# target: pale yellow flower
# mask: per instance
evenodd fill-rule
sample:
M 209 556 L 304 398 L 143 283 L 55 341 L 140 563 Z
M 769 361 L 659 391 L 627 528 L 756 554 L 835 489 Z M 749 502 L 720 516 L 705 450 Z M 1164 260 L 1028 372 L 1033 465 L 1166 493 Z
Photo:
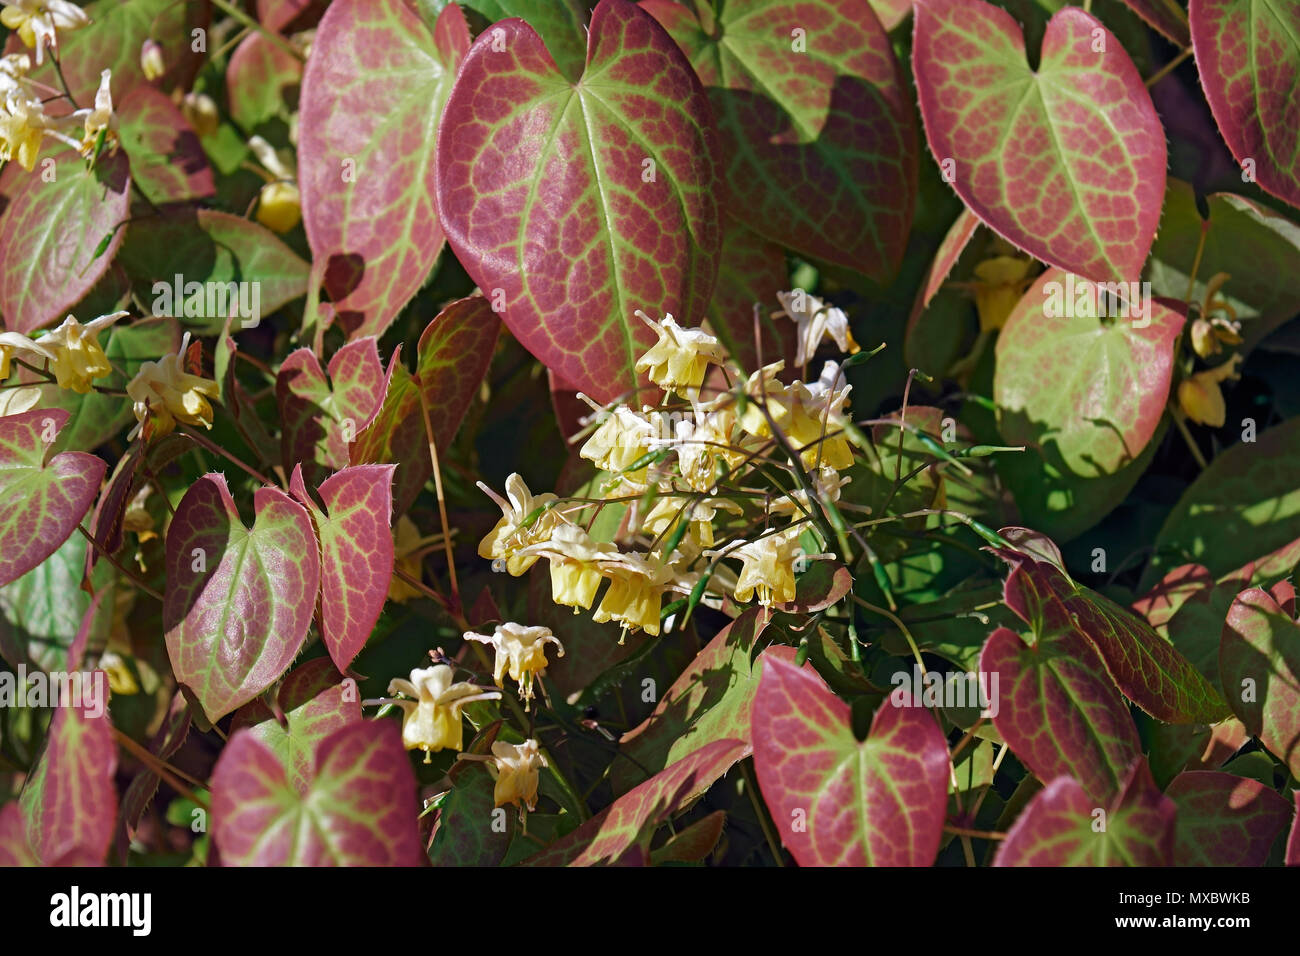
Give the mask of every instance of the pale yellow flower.
M 604 576 L 599 561 L 617 559 L 619 552 L 613 544 L 594 542 L 582 527 L 562 522 L 554 529 L 548 540 L 528 547 L 522 553 L 543 556 L 549 558 L 553 600 L 557 605 L 573 607 L 575 615 L 580 609 L 589 609 Z
M 81 8 L 65 0 L 0 0 L 4 7 L 0 12 L 0 22 L 18 35 L 26 46 L 35 50 L 36 65 L 43 63 L 43 52 L 46 45 L 57 52 L 58 31 L 69 31 L 88 25 L 91 21 Z
M 15 356 L 22 354 L 54 362 L 56 358 L 55 353 L 23 334 L 12 331 L 0 332 L 0 382 L 7 381 L 12 372 L 11 363 Z
M 650 635 L 660 634 L 660 615 L 663 593 L 670 588 L 689 592 L 690 584 L 678 577 L 672 566 L 674 558 L 666 562 L 653 555 L 632 552 L 622 554 L 615 560 L 601 562 L 602 570 L 611 583 L 592 619 L 598 624 L 615 619 L 633 631 L 643 629 Z
M 708 493 L 713 490 L 719 477 L 720 463 L 728 472 L 737 468 L 745 461 L 745 451 L 731 444 L 731 433 L 736 421 L 735 411 L 733 406 L 718 407 L 714 405 L 695 407 L 693 420 L 680 420 L 675 425 L 675 440 L 673 444 L 678 460 L 678 469 L 682 478 L 692 490 Z
M 70 314 L 57 329 L 46 333 L 36 340 L 41 346 L 56 355 L 51 367 L 59 386 L 85 395 L 92 390 L 93 380 L 111 374 L 112 366 L 98 341 L 98 334 L 129 313 L 123 311 L 96 318 L 83 326 Z
M 687 396 L 695 396 L 703 383 L 709 362 L 722 366 L 727 355 L 717 338 L 701 329 L 680 327 L 669 313 L 659 322 L 650 319 L 644 312 L 638 310 L 634 313 L 656 333 L 658 340 L 635 364 L 635 370 L 639 373 L 645 372 L 650 380 L 667 391 L 674 391 Z
M 277 181 L 265 184 L 259 194 L 256 216 L 258 222 L 277 233 L 282 234 L 292 230 L 302 219 L 300 188 L 292 181 Z
M 21 89 L 13 88 L 5 92 L 0 102 L 0 160 L 17 162 L 26 171 L 34 170 L 48 123 L 40 100 L 29 98 Z
M 160 78 L 165 74 L 166 70 L 161 46 L 153 38 L 147 38 L 142 45 L 140 55 L 141 70 L 147 81 L 151 82 Z
M 596 430 L 581 448 L 580 456 L 594 462 L 599 468 L 622 476 L 625 480 L 637 483 L 644 482 L 645 467 L 638 468 L 635 472 L 627 471 L 654 448 L 659 438 L 658 427 L 643 414 L 638 414 L 626 405 L 619 405 L 605 416 Z
M 530 811 L 535 809 L 539 783 L 539 769 L 550 766 L 540 752 L 540 746 L 537 740 L 530 738 L 517 746 L 503 741 L 497 741 L 492 744 L 493 765 L 496 775 L 494 790 L 494 805 L 500 807 L 509 804 L 519 807 L 522 803 Z
M 90 155 L 101 132 L 111 132 L 115 123 L 110 85 L 111 81 L 111 71 L 106 69 L 101 72 L 101 82 L 96 94 L 94 107 L 84 118 L 84 133 L 80 148 L 83 157 Z
M 219 112 L 215 102 L 208 94 L 193 92 L 188 92 L 183 98 L 181 104 L 181 112 L 200 137 L 207 137 L 213 135 L 219 127 Z
M 790 526 L 778 532 L 768 533 L 729 552 L 727 556 L 741 559 L 744 563 L 733 593 L 737 602 L 746 603 L 756 594 L 760 605 L 786 603 L 795 600 L 794 564 L 798 555 L 798 543 L 802 528 L 798 526 Z
M 777 297 L 782 307 L 782 312 L 772 314 L 776 316 L 785 315 L 797 324 L 797 350 L 795 364 L 801 367 L 807 364 L 813 357 L 824 338 L 830 336 L 841 351 L 852 354 L 861 349 L 853 339 L 846 314 L 839 308 L 825 304 L 821 299 L 802 290 L 794 290 L 790 292 L 778 292 Z
M 503 687 L 503 679 L 506 672 L 519 686 L 520 698 L 527 703 L 533 698 L 534 677 L 544 675 L 548 662 L 544 653 L 548 642 L 557 646 L 557 656 L 564 657 L 564 648 L 549 628 L 541 626 L 526 626 L 511 622 L 496 626 L 492 636 L 465 631 L 463 639 L 491 645 L 495 651 L 494 679 L 498 687 Z
M 1033 268 L 1033 260 L 1014 256 L 995 256 L 976 264 L 974 271 L 977 281 L 972 283 L 981 331 L 991 331 L 1003 328 L 1007 320 L 1032 280 L 1030 273 Z
M 147 419 L 153 418 L 153 434 L 158 435 L 167 434 L 173 430 L 177 422 L 211 428 L 213 411 L 208 400 L 218 398 L 220 393 L 217 383 L 185 371 L 184 358 L 188 350 L 190 335 L 186 332 L 178 353 L 169 353 L 157 362 L 144 362 L 135 377 L 127 386 L 127 392 L 133 403 L 133 411 L 138 422 L 137 433 Z
M 1224 363 L 1214 368 L 1193 374 L 1180 383 L 1177 394 L 1181 409 L 1188 418 L 1197 423 L 1217 428 L 1224 425 L 1226 418 L 1226 407 L 1219 383 L 1227 379 L 1239 377 L 1238 367 L 1243 359 L 1239 354 L 1234 354 Z
M 834 503 L 840 500 L 842 487 L 850 482 L 851 478 L 842 477 L 835 468 L 824 465 L 812 472 L 812 485 L 816 500 Z M 812 513 L 808 493 L 802 488 L 798 488 L 772 502 L 769 509 L 773 513 L 786 513 L 797 517 Z
M 543 511 L 525 528 L 524 523 L 535 511 L 557 500 L 555 495 L 548 492 L 534 497 L 520 475 L 514 473 L 507 478 L 505 486 L 508 500 L 502 498 L 481 481 L 477 486 L 491 497 L 502 510 L 503 516 L 481 542 L 478 549 L 479 557 L 495 561 L 503 559 L 506 570 L 513 576 L 520 576 L 536 562 L 538 554 L 519 553 L 529 546 L 548 540 L 559 519 L 557 515 L 549 509 Z
M 472 702 L 500 698 L 500 691 L 486 690 L 470 682 L 453 682 L 453 668 L 446 664 L 438 664 L 431 667 L 412 670 L 409 680 L 398 678 L 390 680 L 388 694 L 401 694 L 410 699 L 397 699 L 392 702 L 403 711 L 402 737 L 405 748 L 409 750 L 419 749 L 424 751 L 426 764 L 431 753 L 447 748 L 458 750 L 463 748 L 462 708 Z

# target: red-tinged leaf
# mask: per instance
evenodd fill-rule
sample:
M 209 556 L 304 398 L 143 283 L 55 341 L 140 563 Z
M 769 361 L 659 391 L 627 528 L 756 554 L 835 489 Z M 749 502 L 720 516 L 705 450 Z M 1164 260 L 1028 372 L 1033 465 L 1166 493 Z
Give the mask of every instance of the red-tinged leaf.
M 996 702 L 990 709 L 995 727 L 1016 756 L 1041 780 L 1050 781 L 1060 776 L 1073 776 L 1093 800 L 1104 801 L 1119 790 L 1133 761 L 1142 754 L 1141 742 L 1132 718 L 1096 652 L 1084 638 L 1070 628 L 1067 620 L 1062 628 L 1058 621 L 1029 645 L 1008 628 L 999 628 L 991 634 L 980 659 L 980 671 L 997 676 L 1001 689 L 990 687 Z
M 1214 723 L 1228 715 L 1229 709 L 1214 687 L 1175 649 L 1141 619 L 1097 593 L 1072 581 L 1057 567 L 1016 552 L 1001 550 L 997 552 L 1014 567 L 1005 584 L 1005 602 L 1016 614 L 1036 629 L 1071 626 L 1094 645 L 1122 693 L 1154 718 L 1171 723 Z
M 1175 0 L 1122 0 L 1125 4 L 1143 20 L 1176 46 L 1182 48 L 1189 46 L 1192 42 L 1186 10 Z
M 1265 190 L 1295 206 L 1300 206 L 1300 137 L 1297 132 L 1294 90 L 1300 83 L 1300 6 L 1269 0 L 1192 0 L 1189 11 L 1191 35 L 1204 92 L 1225 141 L 1247 176 Z
M 909 329 L 927 307 L 945 282 L 965 250 L 979 223 L 979 217 L 964 207 L 945 235 L 934 255 L 924 281 L 919 290 L 909 322 Z
M 773 316 L 777 292 L 787 290 L 789 283 L 784 251 L 781 246 L 765 239 L 730 217 L 725 217 L 717 280 L 708 308 L 709 327 L 726 348 L 729 355 L 746 371 L 755 371 L 759 366 L 753 320 L 755 304 L 759 307 L 763 365 L 783 358 L 791 368 L 797 352 L 797 325 L 782 315 Z M 584 415 L 590 411 L 583 405 Z
M 137 87 L 146 83 L 139 53 L 146 38 L 153 38 L 162 48 L 165 73 L 158 82 L 164 89 L 188 88 L 209 52 L 193 50 L 193 30 L 208 28 L 210 21 L 210 4 L 205 0 L 97 0 L 84 6 L 91 21 L 90 25 L 71 31 L 61 31 L 59 39 L 59 55 L 62 72 L 75 99 L 83 108 L 93 103 L 102 70 L 111 69 L 113 101 L 119 103 Z M 51 89 L 63 89 L 47 55 L 45 65 L 30 74 Z M 29 52 L 19 44 L 16 48 Z
M 1079 782 L 1067 777 L 1056 778 L 1037 794 L 1016 820 L 998 850 L 993 866 L 1169 866 L 1173 856 L 1176 805 L 1155 787 L 1145 763 L 1137 763 L 1123 792 L 1106 806 L 1088 797 Z
M 820 612 L 841 600 L 852 589 L 853 579 L 847 568 L 838 562 L 814 561 L 808 563 L 807 569 L 800 574 L 796 581 L 796 596 L 793 602 L 775 604 L 774 608 L 782 612 L 804 614 Z
M 1241 721 L 1233 717 L 1212 725 L 1177 725 L 1157 723 L 1151 728 L 1149 759 L 1153 774 L 1158 785 L 1164 786 L 1182 771 L 1213 771 L 1222 766 L 1240 750 L 1250 737 Z
M 125 152 L 102 157 L 93 170 L 87 171 L 84 162 L 71 150 L 64 149 L 52 154 L 54 182 L 45 182 L 40 164 L 32 173 L 24 173 L 16 163 L 7 164 L 2 191 L 11 200 L 0 216 L 0 312 L 8 329 L 29 333 L 60 320 L 92 289 L 108 269 L 122 242 L 123 232 L 119 227 L 127 218 L 130 182 Z M 100 249 L 101 243 L 111 237 L 106 248 Z M 95 316 L 80 316 L 84 322 Z
M 199 137 L 169 97 L 152 86 L 142 85 L 121 101 L 117 111 L 120 141 L 130 160 L 132 178 L 150 201 L 159 204 L 212 197 L 215 191 L 212 173 Z
M 350 466 L 328 477 L 319 487 L 319 495 L 326 508 L 322 512 L 305 489 L 300 468 L 293 471 L 289 489 L 310 512 L 314 522 L 321 553 L 320 626 L 322 639 L 335 665 L 344 672 L 365 645 L 384 606 L 393 573 L 394 545 L 392 534 L 392 482 L 395 465 Z
M 426 280 L 443 244 L 444 230 L 435 207 L 434 145 L 440 117 L 459 64 L 469 44 L 468 29 L 458 5 L 448 4 L 432 32 L 403 0 L 335 0 L 321 19 L 302 81 L 299 173 L 305 229 L 320 277 L 333 303 L 336 319 L 350 335 L 380 335 Z
M 693 326 L 705 315 L 714 282 L 720 234 L 717 204 L 716 133 L 705 93 L 679 48 L 650 15 L 626 0 L 601 0 L 592 15 L 586 69 L 576 85 L 563 77 L 536 32 L 521 19 L 505 20 L 482 34 L 466 56 L 446 107 L 437 156 L 438 206 L 451 248 L 481 289 L 504 300 L 504 320 L 519 342 L 567 381 L 603 403 L 638 385 L 633 363 L 654 343 L 654 334 L 633 315 L 638 308 L 656 317 L 666 312 Z
M 112 838 L 118 800 L 113 780 L 118 759 L 107 709 L 108 681 L 103 671 L 83 672 L 83 697 L 76 705 L 58 707 L 52 720 L 44 754 L 32 775 L 27 780 L 19 800 L 26 823 L 27 841 L 34 852 L 46 866 L 97 866 L 103 863 Z
M 179 317 L 186 326 L 214 334 L 220 332 L 234 312 L 233 330 L 252 328 L 265 316 L 305 293 L 310 267 L 296 253 L 260 224 L 228 213 L 185 206 L 167 209 L 161 216 L 150 216 L 130 224 L 120 260 L 134 280 L 149 286 L 153 297 L 151 307 L 154 314 Z M 243 283 L 236 297 L 227 294 L 224 313 L 221 300 L 207 291 L 213 284 Z
M 702 794 L 748 752 L 747 744 L 737 740 L 723 739 L 711 743 L 672 765 L 616 800 L 606 809 L 543 851 L 524 861 L 529 866 L 586 866 L 617 862 L 626 854 L 644 848 L 655 830 L 678 811 L 684 808 Z
M 998 340 L 994 398 L 999 407 L 999 426 L 1006 443 L 1041 447 L 1051 442 L 1067 468 L 1079 475 L 1089 477 L 1111 474 L 1135 460 L 1154 436 L 1168 398 L 1177 341 L 1186 317 L 1172 306 L 1152 300 L 1149 315 L 1141 318 L 1115 317 L 1108 319 L 1076 314 L 1078 296 L 1103 300 L 1099 286 L 1052 269 L 1045 272 L 1012 311 Z M 1141 309 L 1140 300 L 1129 304 Z
M 500 327 L 500 320 L 483 297 L 475 296 L 451 302 L 424 330 L 417 346 L 417 371 L 411 376 L 395 352 L 391 360 L 382 405 L 357 437 L 350 454 L 352 464 L 397 463 L 394 497 L 397 513 L 405 512 L 432 473 L 424 415 L 426 410 L 438 450 L 445 455 L 489 367 Z
M 329 0 L 257 0 L 257 11 L 260 22 L 269 29 L 279 31 L 297 19 L 311 8 L 323 6 Z
M 40 866 L 40 860 L 27 842 L 25 820 L 17 802 L 11 802 L 0 808 L 0 867 Z
M 0 586 L 9 584 L 40 564 L 64 543 L 90 509 L 107 468 L 102 458 L 82 452 L 62 452 L 47 460 L 47 436 L 51 441 L 68 420 L 68 412 L 56 409 L 36 409 L 0 419 Z
M 347 343 L 330 359 L 327 379 L 315 354 L 308 348 L 297 349 L 286 358 L 277 374 L 276 391 L 282 426 L 282 463 L 287 471 L 301 464 L 308 479 L 314 483 L 348 464 L 351 444 L 379 409 L 385 394 L 386 376 L 374 337 L 364 337 Z
M 1250 588 L 1238 595 L 1227 615 L 1223 628 L 1220 652 L 1220 676 L 1229 704 L 1251 734 L 1290 769 L 1293 776 L 1300 777 L 1300 623 L 1282 610 L 1271 595 L 1259 588 Z
M 938 852 L 946 810 L 950 764 L 947 743 L 934 716 L 921 707 L 882 705 L 875 715 L 867 739 L 859 744 L 851 729 L 849 705 L 838 699 L 810 666 L 795 667 L 793 648 L 774 647 L 762 654 L 763 672 L 753 710 L 754 763 L 760 787 L 783 842 L 801 866 L 834 865 L 929 866 Z
M 1183 299 L 1191 283 L 1193 302 L 1204 302 L 1208 281 L 1223 272 L 1230 277 L 1215 293 L 1241 321 L 1245 352 L 1300 311 L 1300 289 L 1292 279 L 1293 264 L 1300 258 L 1300 226 L 1270 209 L 1244 197 L 1228 193 L 1213 193 L 1199 200 L 1191 184 L 1170 179 L 1159 233 L 1150 255 L 1148 274 L 1154 295 Z M 1208 218 L 1202 219 L 1198 201 L 1203 201 Z M 1194 283 L 1190 280 L 1199 254 Z
M 662 846 L 651 851 L 649 861 L 652 866 L 668 863 L 692 863 L 701 861 L 713 851 L 721 836 L 726 820 L 726 811 L 718 810 L 690 825 L 672 837 Z
M 423 858 L 417 823 L 416 782 L 394 721 L 361 721 L 347 724 L 322 739 L 316 747 L 307 791 L 300 793 L 289 780 L 278 756 L 248 729 L 236 733 L 225 748 L 212 776 L 213 835 L 225 863 L 237 866 L 416 866 Z
M 308 512 L 280 490 L 263 486 L 254 495 L 256 522 L 251 530 L 244 527 L 223 475 L 207 474 L 192 485 L 178 505 L 166 538 L 166 586 L 164 610 L 167 649 L 177 681 L 188 687 L 213 722 L 261 693 L 286 671 L 300 649 L 310 624 L 320 581 L 320 559 Z
M 650 716 L 622 736 L 619 750 L 633 759 L 614 763 L 611 772 L 616 790 L 628 789 L 630 784 L 687 756 L 715 740 L 729 738 L 751 745 L 750 715 L 758 684 L 757 665 L 753 662 L 757 642 L 770 618 L 770 612 L 758 605 L 747 610 L 715 636 L 663 694 Z
M 588 4 L 582 0 L 472 0 L 467 6 L 483 16 L 490 23 L 515 18 L 523 19 L 538 32 L 561 72 L 570 80 L 576 80 L 581 76 L 586 60 L 586 39 Z
M 305 794 L 311 784 L 314 752 L 322 740 L 338 729 L 361 720 L 362 715 L 357 683 L 353 680 L 345 680 L 327 658 L 315 658 L 298 666 L 286 676 L 277 691 L 276 702 L 288 725 L 284 728 L 262 699 L 251 700 L 236 712 L 232 720 L 231 733 L 245 728 L 276 756 L 299 794 Z
M 1175 567 L 1165 575 L 1158 584 L 1132 604 L 1132 609 L 1147 620 L 1161 635 L 1167 635 L 1167 625 L 1188 600 L 1214 586 L 1214 578 L 1202 564 L 1188 564 Z
M 263 34 L 253 31 L 242 41 L 231 55 L 226 71 L 227 100 L 232 119 L 244 130 L 255 130 L 263 124 L 278 117 L 287 117 L 290 111 L 285 99 L 286 91 L 302 84 L 303 62 Z
M 643 0 L 642 6 L 656 17 L 686 54 L 705 87 L 718 121 L 731 214 L 758 233 L 808 256 L 860 271 L 882 281 L 894 274 L 905 250 L 917 180 L 917 136 L 906 84 L 887 35 L 866 0 L 729 0 L 710 24 L 697 19 L 693 5 L 666 0 Z
M 1178 806 L 1172 866 L 1237 866 L 1260 867 L 1266 864 L 1273 843 L 1290 821 L 1292 810 L 1287 800 L 1258 781 L 1218 772 L 1185 772 L 1175 778 L 1164 792 Z
M 1256 441 L 1236 444 L 1219 454 L 1183 494 L 1166 519 L 1155 539 L 1152 558 L 1143 577 L 1141 587 L 1149 588 L 1169 567 L 1191 561 L 1204 565 L 1216 577 L 1238 568 L 1265 552 L 1282 547 L 1300 538 L 1300 485 L 1294 478 L 1300 471 L 1300 418 L 1293 417 L 1259 434 Z
M 870 0 L 871 7 L 886 30 L 893 31 L 912 11 L 912 0 Z
M 1285 866 L 1300 866 L 1300 790 L 1296 790 L 1293 795 L 1295 800 L 1295 816 L 1286 846 L 1285 861 Z
M 1158 226 L 1166 176 L 1165 134 L 1140 75 L 1119 41 L 1087 11 L 1067 6 L 1048 23 L 1037 70 L 1028 67 L 1023 35 L 1012 15 L 980 0 L 930 0 L 917 6 L 913 58 L 919 101 L 931 150 L 941 168 L 950 172 L 956 192 L 985 224 L 1037 259 L 1096 281 L 1137 280 Z
M 131 781 L 124 792 L 119 814 L 114 854 L 120 861 L 125 862 L 129 853 L 130 843 L 144 813 L 157 791 L 161 777 L 146 766 Z M 173 696 L 167 713 L 149 745 L 149 752 L 162 761 L 168 761 L 186 740 L 192 723 L 190 707 L 183 694 L 177 691 Z

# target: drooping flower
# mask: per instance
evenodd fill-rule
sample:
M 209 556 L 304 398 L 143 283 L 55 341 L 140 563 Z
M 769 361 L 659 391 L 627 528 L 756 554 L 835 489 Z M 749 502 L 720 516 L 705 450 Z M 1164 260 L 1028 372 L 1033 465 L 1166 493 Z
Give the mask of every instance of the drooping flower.
M 432 667 L 412 670 L 409 680 L 398 678 L 390 680 L 388 694 L 401 694 L 410 699 L 396 699 L 392 702 L 403 711 L 402 737 L 405 748 L 409 750 L 419 749 L 424 751 L 426 764 L 431 753 L 447 748 L 461 750 L 463 746 L 462 708 L 472 702 L 500 698 L 500 691 L 484 689 L 470 682 L 453 682 L 453 668 L 446 664 L 437 664 Z
M 811 482 L 816 499 L 833 503 L 838 502 L 841 496 L 841 488 L 853 479 L 839 475 L 836 469 L 827 465 L 823 465 L 811 473 Z M 773 501 L 768 509 L 773 513 L 783 513 L 799 516 L 812 513 L 808 493 L 802 488 L 796 488 L 788 494 Z
M 27 54 L 23 53 L 3 55 L 0 59 L 0 95 L 5 95 L 12 91 L 21 91 L 25 89 L 23 80 L 31 69 L 31 59 Z
M 258 222 L 277 233 L 282 234 L 291 230 L 301 221 L 302 215 L 300 190 L 296 183 L 288 181 L 277 181 L 265 184 L 259 194 L 256 216 Z
M 794 566 L 798 553 L 798 543 L 802 528 L 796 525 L 777 532 L 765 534 L 729 552 L 728 556 L 739 558 L 744 562 L 734 590 L 736 602 L 747 602 L 756 594 L 760 605 L 785 603 L 795 600 Z
M 98 334 L 128 314 L 125 310 L 96 318 L 83 326 L 70 314 L 59 327 L 36 340 L 43 348 L 54 353 L 55 357 L 51 367 L 59 386 L 85 395 L 92 389 L 93 380 L 111 374 L 112 366 L 98 341 Z
M 0 21 L 8 28 L 16 32 L 27 47 L 34 48 L 36 65 L 43 63 L 43 53 L 46 46 L 57 52 L 58 31 L 70 31 L 90 24 L 90 19 L 81 8 L 65 0 L 0 0 L 4 8 L 0 13 Z
M 506 570 L 513 576 L 520 576 L 536 562 L 538 555 L 534 553 L 519 553 L 529 546 L 549 539 L 559 520 L 557 515 L 548 508 L 534 516 L 534 512 L 547 506 L 557 500 L 555 495 L 549 492 L 534 496 L 520 475 L 513 473 L 507 478 L 505 486 L 508 500 L 502 498 L 481 481 L 477 485 L 501 507 L 503 516 L 479 544 L 478 553 L 480 557 L 495 561 L 504 558 Z M 523 524 L 531 518 L 531 524 Z
M 635 370 L 639 373 L 645 372 L 650 380 L 665 390 L 689 396 L 697 395 L 710 362 L 721 366 L 725 361 L 726 354 L 718 339 L 702 329 L 678 326 L 670 312 L 659 322 L 652 320 L 641 309 L 635 312 L 658 336 L 658 342 L 635 362 Z
M 853 463 L 853 452 L 843 431 L 845 423 L 844 410 L 852 386 L 845 384 L 837 362 L 827 360 L 818 380 L 808 385 L 796 383 L 791 388 L 796 397 L 786 431 L 796 449 L 802 449 L 801 458 L 805 467 L 813 468 L 825 465 L 838 469 L 849 468 Z
M 1226 418 L 1226 407 L 1220 385 L 1226 379 L 1239 377 L 1238 367 L 1242 360 L 1241 354 L 1234 354 L 1224 363 L 1214 368 L 1196 373 L 1183 380 L 1179 385 L 1177 393 L 1180 407 L 1189 420 L 1216 428 L 1224 425 Z
M 181 112 L 200 137 L 207 137 L 213 135 L 219 127 L 220 118 L 216 102 L 205 93 L 189 92 L 183 98 L 181 104 Z
M 530 738 L 517 746 L 504 741 L 495 741 L 492 746 L 493 766 L 496 772 L 496 781 L 494 787 L 494 805 L 499 807 L 509 804 L 519 807 L 521 803 L 530 811 L 535 810 L 539 781 L 539 769 L 549 766 L 545 758 L 541 753 L 538 741 Z
M 31 171 L 35 167 L 42 141 L 48 130 L 48 122 L 39 99 L 29 98 L 23 90 L 15 87 L 5 91 L 0 102 L 0 160 L 17 162 L 24 170 Z
M 686 520 L 690 523 L 682 541 L 690 544 L 695 553 L 713 545 L 713 522 L 719 509 L 739 514 L 743 510 L 735 502 L 725 498 L 704 498 L 692 500 L 678 495 L 662 495 L 657 498 L 651 509 L 641 521 L 641 527 L 644 532 L 656 536 L 664 535 L 681 520 Z
M 719 477 L 719 463 L 729 470 L 737 468 L 745 459 L 745 452 L 731 443 L 731 433 L 736 420 L 735 409 L 730 405 L 720 406 L 716 401 L 707 405 L 696 405 L 693 418 L 676 421 L 673 445 L 676 452 L 680 476 L 692 490 L 707 493 L 714 489 Z
M 825 337 L 830 336 L 841 351 L 852 354 L 861 349 L 853 339 L 846 314 L 839 308 L 825 304 L 821 299 L 800 289 L 789 292 L 778 292 L 777 297 L 781 304 L 783 313 L 797 324 L 797 351 L 795 362 L 800 368 L 809 362 Z
M 674 560 L 663 561 L 656 555 L 629 552 L 622 554 L 615 560 L 601 562 L 602 569 L 611 582 L 592 618 L 597 624 L 616 619 L 633 632 L 642 628 L 650 635 L 660 634 L 660 613 L 663 593 L 671 587 L 689 592 L 689 585 L 680 580 L 672 565 Z
M 627 471 L 654 448 L 658 435 L 657 426 L 643 414 L 638 414 L 626 405 L 620 405 L 608 414 L 580 450 L 580 456 L 594 462 L 599 468 L 622 476 L 625 480 L 640 484 L 645 478 L 645 467 L 638 468 L 635 472 Z
M 557 656 L 564 657 L 564 648 L 549 628 L 541 626 L 525 626 L 510 621 L 496 627 L 493 634 L 489 635 L 467 632 L 463 634 L 464 639 L 492 645 L 495 651 L 494 679 L 498 687 L 503 687 L 503 678 L 506 673 L 519 685 L 520 698 L 527 703 L 533 698 L 533 677 L 544 675 L 548 662 L 545 655 L 546 644 L 551 643 L 557 647 Z
M 599 562 L 618 558 L 618 549 L 612 544 L 593 541 L 584 529 L 576 525 L 561 522 L 554 530 L 548 540 L 523 549 L 525 554 L 545 556 L 549 559 L 553 601 L 558 605 L 573 607 L 575 615 L 580 609 L 589 609 L 604 577 Z
M 11 363 L 16 355 L 25 354 L 55 362 L 56 354 L 24 334 L 13 331 L 0 332 L 0 382 L 7 381 L 12 372 Z
M 139 424 L 133 435 L 141 429 L 146 419 L 152 418 L 154 435 L 167 434 L 173 430 L 177 422 L 211 428 L 214 413 L 208 400 L 218 398 L 220 393 L 217 383 L 186 371 L 183 358 L 188 353 L 190 333 L 186 332 L 178 352 L 166 355 L 157 362 L 144 362 L 126 390 L 133 403 L 133 411 Z

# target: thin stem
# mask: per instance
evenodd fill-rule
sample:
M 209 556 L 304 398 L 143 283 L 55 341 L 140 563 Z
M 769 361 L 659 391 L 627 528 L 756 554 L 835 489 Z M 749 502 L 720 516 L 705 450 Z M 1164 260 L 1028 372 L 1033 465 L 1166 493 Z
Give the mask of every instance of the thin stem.
M 753 807 L 770 850 L 778 867 L 785 866 L 779 843 L 768 816 L 766 809 L 759 799 L 758 794 L 758 785 L 752 769 L 752 758 L 745 758 L 740 765 L 745 784 L 745 788 Z
M 92 546 L 121 573 L 129 579 L 141 590 L 160 602 L 164 600 L 164 596 L 152 587 L 142 578 L 124 565 L 81 524 L 76 527 Z
M 212 0 L 213 5 L 235 19 L 246 27 L 256 30 L 266 36 L 268 40 L 283 51 L 288 53 L 300 62 L 305 61 L 301 51 L 285 40 L 278 32 L 270 30 L 236 6 L 226 0 Z
M 1179 53 L 1178 55 L 1145 81 L 1145 87 L 1151 88 L 1175 69 L 1193 53 L 1193 46 L 1188 46 Z
M 852 599 L 866 610 L 883 616 L 890 620 L 901 631 L 911 650 L 922 675 L 926 674 L 927 670 L 918 647 L 910 631 L 901 619 L 890 611 L 871 604 L 857 595 L 850 592 Z
M 461 603 L 445 499 L 438 453 L 428 407 L 422 388 L 417 387 L 435 482 L 435 488 L 442 528 L 444 550 L 448 567 L 451 591 L 451 600 L 454 607 L 459 611 Z
M 257 480 L 268 486 L 275 487 L 275 483 L 258 471 L 225 449 L 213 442 L 205 436 L 188 428 L 181 428 L 179 432 L 194 441 L 204 449 L 223 457 L 243 470 Z
M 112 731 L 117 742 L 164 780 L 176 791 L 209 813 L 210 808 L 206 800 L 199 797 L 190 787 L 185 785 L 178 777 L 183 777 L 196 787 L 203 788 L 204 784 L 177 768 L 162 760 L 135 741 L 115 726 Z
M 950 833 L 955 835 L 990 840 L 1006 840 L 1007 834 L 1002 832 L 977 830 L 952 826 L 945 824 L 943 828 L 944 832 Z
M 1204 471 L 1209 465 L 1191 434 L 1185 422 L 1183 414 L 1179 409 L 1171 407 L 1170 411 L 1175 424 L 1201 470 Z

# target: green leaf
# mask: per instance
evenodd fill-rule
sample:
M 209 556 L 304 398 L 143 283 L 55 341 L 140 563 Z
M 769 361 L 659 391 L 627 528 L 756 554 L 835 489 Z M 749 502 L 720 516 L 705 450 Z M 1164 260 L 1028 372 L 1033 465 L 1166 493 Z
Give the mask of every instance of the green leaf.
M 1257 736 L 1267 749 L 1287 766 L 1294 777 L 1300 778 L 1300 624 L 1280 607 L 1272 595 L 1259 588 L 1250 588 L 1240 593 L 1229 611 L 1223 628 L 1220 655 L 1220 669 L 1223 688 L 1233 710 L 1253 736 Z

